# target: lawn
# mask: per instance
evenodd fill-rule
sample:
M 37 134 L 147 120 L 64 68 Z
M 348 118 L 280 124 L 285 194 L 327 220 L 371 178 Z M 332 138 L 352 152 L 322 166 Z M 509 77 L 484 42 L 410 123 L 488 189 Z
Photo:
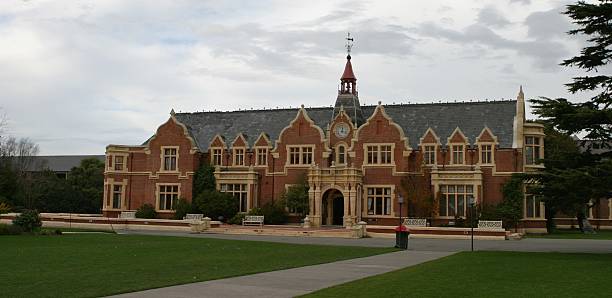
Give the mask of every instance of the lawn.
M 276 243 L 198 238 L 107 234 L 67 234 L 59 236 L 0 236 L 0 297 L 92 297 L 173 285 L 235 276 L 361 257 L 393 251 L 393 248 L 375 248 L 299 245 Z
M 612 284 L 609 280 L 612 276 L 612 254 L 573 254 L 551 253 L 493 252 L 462 252 L 448 257 L 392 272 L 340 285 L 312 293 L 306 297 L 598 297 L 609 296 L 612 291 Z
M 583 234 L 580 230 L 576 229 L 557 229 L 554 233 L 550 234 L 527 234 L 527 238 L 539 238 L 562 239 L 587 239 L 608 240 L 612 240 L 612 230 L 602 230 L 596 231 L 596 234 Z

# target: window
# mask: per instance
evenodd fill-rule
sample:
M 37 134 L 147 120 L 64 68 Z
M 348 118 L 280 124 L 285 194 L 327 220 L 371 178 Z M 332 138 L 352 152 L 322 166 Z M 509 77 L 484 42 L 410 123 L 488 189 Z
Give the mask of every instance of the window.
M 267 165 L 267 159 L 268 149 L 266 148 L 259 148 L 256 150 L 257 154 L 257 165 Z
M 124 168 L 124 157 L 122 156 L 115 156 L 114 159 L 114 170 L 117 171 L 122 171 Z
M 237 166 L 243 166 L 245 165 L 244 160 L 244 155 L 245 149 L 241 148 L 236 148 L 238 149 L 234 149 L 234 165 Z
M 313 164 L 313 146 L 295 146 L 293 147 L 289 147 L 289 164 L 294 165 L 300 165 L 300 164 L 304 165 Z
M 481 158 L 481 163 L 484 164 L 491 164 L 493 161 L 493 146 L 491 145 L 482 145 L 480 146 Z
M 336 163 L 339 164 L 346 164 L 346 149 L 344 145 L 340 145 L 337 147 L 336 154 Z
M 247 199 L 248 195 L 247 190 L 247 184 L 221 184 L 221 190 L 219 191 L 230 194 L 239 201 L 239 212 L 246 212 L 248 211 L 247 206 Z
M 526 194 L 525 199 L 525 208 L 526 208 L 525 212 L 526 218 L 540 218 L 541 211 L 540 204 L 540 200 L 537 196 L 530 194 Z
M 123 186 L 121 185 L 113 185 L 112 198 L 112 208 L 115 209 L 121 209 L 122 205 L 122 198 Z
M 464 145 L 452 145 L 452 164 L 464 164 Z
M 432 165 L 435 164 L 436 158 L 436 146 L 432 145 L 427 145 L 425 146 L 424 147 L 423 155 L 424 161 L 424 163 L 428 165 Z
M 470 197 L 473 197 L 473 185 L 440 185 L 440 191 L 441 195 L 439 203 L 439 216 L 443 216 L 454 217 L 456 216 L 463 217 L 466 215 L 466 208 Z
M 177 148 L 162 148 L 162 152 L 163 154 L 162 158 L 163 162 L 163 168 L 161 168 L 165 171 L 176 171 L 177 169 Z
M 529 165 L 533 165 L 537 163 L 540 158 L 541 160 L 541 141 L 539 137 L 529 136 L 528 135 L 525 139 L 525 163 Z
M 391 188 L 387 187 L 367 187 L 367 205 L 368 215 L 391 215 Z
M 393 159 L 392 145 L 367 145 L 366 148 L 367 164 L 391 164 Z
M 158 210 L 173 210 L 174 203 L 178 200 L 179 192 L 179 185 L 159 185 L 159 191 Z
M 217 166 L 222 164 L 222 149 L 217 148 L 212 150 L 212 162 L 214 166 Z

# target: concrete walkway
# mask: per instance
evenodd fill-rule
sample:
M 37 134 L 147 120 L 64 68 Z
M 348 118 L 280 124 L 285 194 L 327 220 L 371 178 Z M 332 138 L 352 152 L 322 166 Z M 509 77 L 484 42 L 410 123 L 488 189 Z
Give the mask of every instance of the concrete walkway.
M 565 239 L 553 239 L 528 238 L 520 240 L 474 240 L 475 250 L 512 251 L 537 252 L 595 253 L 612 253 L 612 240 Z M 209 238 L 239 240 L 260 241 L 277 242 L 297 244 L 332 245 L 347 246 L 382 247 L 391 247 L 395 245 L 395 239 L 381 238 L 364 238 L 356 239 L 334 238 L 300 237 L 272 236 L 215 234 L 194 234 L 183 232 L 128 231 L 124 233 L 133 234 L 154 235 Z M 409 251 L 424 251 L 453 252 L 470 250 L 470 240 L 414 238 L 409 240 Z
M 309 293 L 321 289 L 363 278 L 388 272 L 453 254 L 453 252 L 402 251 L 380 255 L 310 266 L 217 280 L 168 287 L 118 295 L 112 297 L 172 297 L 176 298 L 191 297 L 292 297 Z

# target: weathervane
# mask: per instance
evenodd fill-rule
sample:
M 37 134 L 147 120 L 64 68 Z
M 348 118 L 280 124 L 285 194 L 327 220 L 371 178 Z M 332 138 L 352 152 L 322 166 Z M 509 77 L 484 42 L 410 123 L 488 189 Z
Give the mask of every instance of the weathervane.
M 353 39 L 350 35 L 350 32 L 347 33 L 346 44 L 347 53 L 350 57 L 351 50 L 353 46 L 354 37 Z

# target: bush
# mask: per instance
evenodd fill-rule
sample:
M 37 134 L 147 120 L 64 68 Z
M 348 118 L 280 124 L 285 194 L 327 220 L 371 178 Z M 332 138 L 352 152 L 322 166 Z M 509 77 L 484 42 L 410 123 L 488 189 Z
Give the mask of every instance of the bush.
M 246 214 L 244 213 L 238 213 L 227 222 L 234 225 L 240 225 L 242 224 L 242 220 L 245 218 Z
M 497 205 L 489 204 L 485 204 L 487 205 L 480 206 L 480 213 L 479 220 L 500 220 L 501 218 L 498 211 Z
M 239 209 L 238 200 L 229 194 L 220 192 L 215 190 L 206 190 L 199 194 L 195 200 L 195 204 L 201 213 L 213 220 L 221 219 L 226 221 L 233 218 L 237 214 Z
M 23 231 L 24 230 L 20 227 L 15 225 L 1 224 L 0 225 L 0 235 L 20 235 Z
M 186 199 L 182 198 L 177 201 L 177 202 L 174 206 L 174 207 L 175 212 L 173 218 L 175 219 L 182 220 L 186 215 L 186 214 L 190 213 L 192 209 L 192 206 Z
M 55 235 L 62 235 L 62 234 L 61 230 L 57 229 L 41 229 L 38 233 L 38 235 L 48 236 Z
M 157 217 L 157 213 L 155 210 L 154 206 L 150 204 L 145 204 L 138 208 L 135 214 L 136 218 L 151 219 L 153 219 Z
M 264 215 L 262 208 L 258 207 L 255 207 L 251 209 L 248 213 L 248 215 L 250 215 L 259 216 Z
M 37 210 L 25 210 L 13 220 L 13 224 L 20 227 L 24 232 L 32 232 L 38 230 L 42 226 L 42 222 L 40 218 L 39 214 Z
M 9 205 L 5 202 L 0 202 L 0 214 L 2 214 L 10 212 L 11 209 Z
M 285 206 L 285 201 L 281 200 L 276 201 L 267 203 L 261 208 L 262 214 L 264 217 L 264 222 L 267 224 L 283 224 L 287 222 L 288 218 L 288 213 Z

